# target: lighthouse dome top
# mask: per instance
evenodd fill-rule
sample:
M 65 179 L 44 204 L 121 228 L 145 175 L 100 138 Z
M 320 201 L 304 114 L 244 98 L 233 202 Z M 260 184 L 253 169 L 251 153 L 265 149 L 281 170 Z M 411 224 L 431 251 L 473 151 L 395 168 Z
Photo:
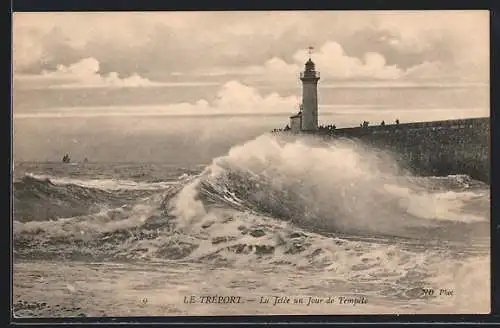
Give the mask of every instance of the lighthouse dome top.
M 310 57 L 306 63 L 305 62 L 305 67 L 306 71 L 314 71 L 315 69 L 315 65 L 313 61 L 312 61 Z
M 320 77 L 320 75 L 318 71 L 316 71 L 314 62 L 309 58 L 309 59 L 305 64 L 305 69 L 304 71 L 300 73 L 300 79 L 303 81 L 318 81 Z

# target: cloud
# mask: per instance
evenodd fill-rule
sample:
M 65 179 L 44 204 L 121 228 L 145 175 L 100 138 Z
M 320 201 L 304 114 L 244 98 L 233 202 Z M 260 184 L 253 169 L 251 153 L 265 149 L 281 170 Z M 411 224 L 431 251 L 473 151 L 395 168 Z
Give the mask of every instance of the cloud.
M 252 81 L 252 77 L 258 80 L 276 82 L 283 82 L 292 80 L 292 77 L 297 75 L 300 70 L 299 65 L 293 64 L 289 64 L 281 58 L 274 57 L 266 61 L 265 61 L 263 65 L 241 66 L 243 67 L 234 66 L 236 67 L 214 67 L 200 70 L 188 73 L 191 75 L 198 76 L 216 77 L 233 76 L 249 77 Z
M 64 84 L 56 84 L 58 88 L 65 87 L 142 87 L 155 85 L 150 79 L 143 78 L 136 74 L 123 78 L 119 77 L 118 73 L 114 72 L 111 72 L 105 75 L 100 75 L 100 65 L 99 61 L 91 57 L 89 58 L 85 58 L 75 63 L 68 66 L 63 65 L 59 65 L 55 71 L 43 71 L 40 75 L 28 76 L 20 76 L 20 79 L 36 79 L 49 81 L 54 80 L 64 81 Z
M 488 64 L 486 63 L 482 66 L 477 64 L 464 62 L 460 63 L 445 63 L 438 61 L 428 62 L 430 61 L 426 61 L 421 64 L 412 67 L 405 71 L 403 78 L 408 80 L 421 81 L 436 80 L 456 82 L 481 82 L 485 83 L 489 81 L 488 70 Z
M 213 105 L 213 109 L 225 112 L 263 113 L 270 112 L 289 112 L 296 108 L 298 103 L 298 98 L 294 96 L 286 97 L 282 97 L 277 93 L 274 92 L 268 95 L 263 96 L 254 88 L 244 85 L 237 81 L 231 81 L 226 83 L 218 93 Z
M 365 53 L 363 59 L 347 56 L 344 51 L 341 45 L 335 42 L 327 42 L 313 55 L 316 66 L 321 73 L 323 78 L 344 79 L 353 79 L 358 78 L 367 79 L 396 79 L 402 76 L 404 72 L 395 65 L 387 65 L 384 56 L 375 52 L 369 52 Z M 306 50 L 299 50 L 293 55 L 294 63 L 288 63 L 284 60 L 276 57 L 266 61 L 263 65 L 258 65 L 236 68 L 217 68 L 202 72 L 194 73 L 201 75 L 246 75 L 262 81 L 272 81 L 289 82 L 294 81 L 299 72 L 303 70 L 303 66 L 308 57 Z
M 13 21 L 13 34 L 14 68 L 17 73 L 39 73 L 44 70 L 55 70 L 59 64 L 67 66 L 86 58 L 95 58 L 100 64 L 101 75 L 116 71 L 121 76 L 130 76 L 135 73 L 144 78 L 156 81 L 163 80 L 174 72 L 182 74 L 196 70 L 209 71 L 215 68 L 236 72 L 240 69 L 264 66 L 268 60 L 278 59 L 289 65 L 298 64 L 294 58 L 298 49 L 307 47 L 310 43 L 318 47 L 333 42 L 343 46 L 336 59 L 349 66 L 349 72 L 339 64 L 329 63 L 328 67 L 335 66 L 335 74 L 342 76 L 378 76 L 382 78 L 391 78 L 397 74 L 395 67 L 403 71 L 426 62 L 437 62 L 450 65 L 445 68 L 474 66 L 483 73 L 473 73 L 487 78 L 489 70 L 489 25 L 487 11 L 460 11 L 354 12 L 310 11 L 274 12 L 173 12 L 67 13 L 15 13 Z
M 262 44 L 268 44 L 293 25 L 300 19 L 297 13 L 279 15 L 280 19 L 276 20 L 274 13 L 260 14 L 213 12 L 123 13 L 18 13 L 14 16 L 13 33 L 14 68 L 19 72 L 37 72 L 60 63 L 69 64 L 67 57 L 96 58 L 101 63 L 103 72 L 114 71 L 121 73 L 130 73 L 131 69 L 141 74 L 165 74 L 183 67 L 189 68 L 200 67 L 219 62 L 236 63 L 243 61 L 251 63 L 253 58 L 260 59 L 268 55 L 268 49 Z M 248 47 L 246 53 L 241 51 L 243 39 Z M 287 44 L 285 39 L 278 44 Z M 255 24 L 255 18 L 259 19 L 259 24 Z
M 327 42 L 321 46 L 318 52 L 314 54 L 314 60 L 317 66 L 326 76 L 336 78 L 362 78 L 385 79 L 395 79 L 400 77 L 402 73 L 401 69 L 394 65 L 387 65 L 384 56 L 376 52 L 367 52 L 363 55 L 363 59 L 347 56 L 344 50 L 340 44 L 336 42 Z M 299 51 L 293 56 L 297 63 L 304 62 L 308 55 L 303 51 Z
M 196 82 L 186 83 L 188 82 L 164 83 L 154 82 L 135 73 L 127 77 L 120 77 L 117 72 L 111 72 L 101 75 L 99 61 L 91 57 L 85 58 L 73 64 L 67 66 L 63 65 L 58 65 L 56 70 L 52 71 L 44 71 L 40 74 L 32 75 L 26 75 L 18 74 L 15 78 L 20 82 L 36 82 L 31 88 L 120 88 L 127 87 L 131 88 L 138 87 L 184 86 L 201 85 L 214 85 L 214 83 L 202 82 Z
M 263 114 L 284 113 L 288 114 L 297 110 L 298 106 L 298 98 L 294 96 L 287 97 L 283 97 L 276 93 L 272 93 L 265 95 L 260 94 L 255 88 L 242 84 L 241 82 L 232 80 L 221 86 L 214 100 L 210 102 L 204 99 L 200 99 L 195 102 L 190 103 L 186 102 L 182 103 L 150 106 L 124 106 L 72 107 L 43 109 L 43 111 L 27 113 L 18 113 L 14 112 L 14 118 L 33 118 L 98 117 L 163 116 L 181 115 L 179 116 L 204 115 L 249 114 Z
M 387 64 L 386 58 L 378 52 L 370 51 L 363 54 L 362 59 L 348 56 L 342 46 L 336 42 L 330 41 L 323 44 L 313 55 L 313 60 L 321 74 L 323 80 L 356 80 L 360 81 L 367 80 L 376 80 L 393 81 L 402 85 L 407 85 L 409 81 L 428 81 L 433 81 L 440 80 L 447 83 L 487 81 L 485 77 L 485 67 L 478 67 L 478 64 L 467 62 L 457 62 L 447 63 L 440 61 L 426 61 L 406 68 Z M 280 58 L 272 58 L 263 64 L 244 67 L 225 68 L 221 67 L 194 73 L 196 75 L 220 76 L 229 75 L 238 75 L 247 76 L 249 80 L 261 82 L 270 82 L 291 83 L 299 72 L 303 70 L 303 66 L 309 55 L 305 50 L 297 50 L 293 56 L 294 63 L 288 63 Z

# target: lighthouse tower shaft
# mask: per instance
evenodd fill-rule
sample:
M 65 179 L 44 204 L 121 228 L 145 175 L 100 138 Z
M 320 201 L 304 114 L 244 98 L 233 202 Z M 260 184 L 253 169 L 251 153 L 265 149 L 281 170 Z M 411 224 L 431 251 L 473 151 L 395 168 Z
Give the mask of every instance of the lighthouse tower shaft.
M 309 59 L 305 65 L 305 70 L 300 73 L 300 79 L 302 82 L 303 87 L 302 102 L 302 108 L 301 131 L 314 131 L 318 129 L 318 102 L 317 85 L 320 78 L 319 72 L 315 70 L 315 64 Z

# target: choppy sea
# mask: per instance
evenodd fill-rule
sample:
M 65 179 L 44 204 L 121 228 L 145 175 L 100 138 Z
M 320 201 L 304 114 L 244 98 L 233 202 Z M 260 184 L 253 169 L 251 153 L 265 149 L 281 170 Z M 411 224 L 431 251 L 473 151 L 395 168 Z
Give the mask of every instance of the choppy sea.
M 18 316 L 50 316 L 89 315 L 93 316 L 154 315 L 406 313 L 489 313 L 490 306 L 490 187 L 463 174 L 440 177 L 417 177 L 398 169 L 391 159 L 351 141 L 337 141 L 327 144 L 310 143 L 307 139 L 285 140 L 269 134 L 231 148 L 227 155 L 213 159 L 210 164 L 185 167 L 157 164 L 119 163 L 15 163 L 13 175 L 14 310 Z M 204 296 L 240 297 L 239 304 L 201 302 Z

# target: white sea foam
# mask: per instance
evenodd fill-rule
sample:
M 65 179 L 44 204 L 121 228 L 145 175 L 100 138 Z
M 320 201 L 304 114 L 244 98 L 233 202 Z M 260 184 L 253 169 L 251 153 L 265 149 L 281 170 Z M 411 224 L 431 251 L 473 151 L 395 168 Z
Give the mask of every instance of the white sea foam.
M 25 174 L 36 179 L 41 180 L 49 179 L 53 183 L 59 185 L 66 185 L 71 184 L 89 188 L 94 188 L 111 191 L 124 190 L 159 190 L 164 189 L 179 183 L 178 181 L 152 182 L 141 182 L 129 180 L 109 179 L 78 179 L 66 177 L 58 177 L 47 175 L 43 175 L 28 173 Z M 190 176 L 186 175 L 181 178 L 184 179 L 188 178 Z
M 284 141 L 274 136 L 264 135 L 243 145 L 232 148 L 227 156 L 216 158 L 199 179 L 186 186 L 171 203 L 172 209 L 179 218 L 180 224 L 189 225 L 188 221 L 195 221 L 207 215 L 208 211 L 199 199 L 199 190 L 209 186 L 208 193 L 229 205 L 242 202 L 254 209 L 289 219 L 303 227 L 340 231 L 358 230 L 383 233 L 392 232 L 412 226 L 426 226 L 431 221 L 488 221 L 488 217 L 461 212 L 462 206 L 473 197 L 487 197 L 487 192 L 470 190 L 462 191 L 446 191 L 432 190 L 415 183 L 415 178 L 410 175 L 403 175 L 389 154 L 376 152 L 350 141 L 336 141 L 326 145 L 307 139 Z

